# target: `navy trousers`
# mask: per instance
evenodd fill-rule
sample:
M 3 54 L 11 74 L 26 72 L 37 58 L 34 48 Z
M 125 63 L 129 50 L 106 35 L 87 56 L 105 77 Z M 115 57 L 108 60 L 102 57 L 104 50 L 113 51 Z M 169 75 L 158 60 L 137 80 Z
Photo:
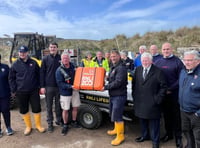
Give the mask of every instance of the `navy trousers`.
M 0 113 L 4 114 L 3 115 L 4 120 L 6 127 L 6 128 L 10 127 L 10 110 L 9 106 L 10 108 L 9 104 L 10 106 L 10 101 L 9 97 L 5 97 L 7 98 L 0 98 Z M 0 128 L 1 130 L 1 126 Z
M 154 145 L 155 144 L 159 144 L 160 140 L 160 118 L 158 119 L 144 119 L 140 118 L 140 122 L 141 126 L 142 137 L 146 138 L 150 138 L 148 137 L 150 136 L 152 141 Z M 150 133 L 150 135 L 148 134 Z

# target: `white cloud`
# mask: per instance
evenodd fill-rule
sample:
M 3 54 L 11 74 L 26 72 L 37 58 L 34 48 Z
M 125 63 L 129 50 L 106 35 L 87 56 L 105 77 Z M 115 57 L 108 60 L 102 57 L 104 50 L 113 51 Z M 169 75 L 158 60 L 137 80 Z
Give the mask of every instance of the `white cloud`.
M 66 19 L 69 16 L 61 16 L 56 10 L 51 10 L 48 5 L 53 5 L 57 3 L 63 4 L 68 2 L 68 0 L 28 0 L 30 1 L 22 0 L 1 0 L 0 11 L 0 18 L 1 22 L 0 29 L 0 37 L 6 34 L 13 35 L 14 32 L 37 32 L 42 33 L 46 35 L 51 34 L 55 34 L 57 37 L 83 39 L 99 39 L 112 38 L 118 34 L 124 34 L 130 37 L 137 33 L 143 34 L 147 31 L 155 31 L 159 30 L 168 29 L 171 27 L 175 28 L 184 25 L 200 24 L 200 20 L 196 20 L 192 22 L 171 21 L 167 18 L 175 19 L 175 17 L 180 18 L 190 11 L 190 13 L 199 13 L 200 9 L 198 6 L 187 7 L 187 8 L 175 12 L 170 10 L 177 6 L 181 2 L 173 1 L 165 1 L 161 3 L 157 3 L 156 5 L 146 8 L 126 11 L 120 11 L 125 4 L 129 3 L 134 0 L 120 0 L 114 3 L 110 6 L 108 10 L 102 10 L 102 12 L 98 14 L 93 14 L 87 17 L 83 18 L 77 18 L 73 19 L 73 21 Z M 161 18 L 164 14 L 165 18 Z
M 142 9 L 126 11 L 120 12 L 121 11 L 113 12 L 112 12 L 106 15 L 105 18 L 108 19 L 112 19 L 116 18 L 120 19 L 129 18 L 138 18 L 151 16 L 151 15 L 163 13 L 163 11 L 164 11 L 173 7 L 177 5 L 177 2 L 172 2 L 173 1 L 169 2 L 163 2 L 151 7 Z
M 111 10 L 119 8 L 125 4 L 126 4 L 132 1 L 133 0 L 120 0 L 115 2 L 110 6 L 109 10 Z

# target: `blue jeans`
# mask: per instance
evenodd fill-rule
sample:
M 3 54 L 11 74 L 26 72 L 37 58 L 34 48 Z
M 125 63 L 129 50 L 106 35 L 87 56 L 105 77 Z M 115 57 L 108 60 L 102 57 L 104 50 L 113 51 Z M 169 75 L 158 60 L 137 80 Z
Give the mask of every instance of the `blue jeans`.
M 127 96 L 113 96 L 115 97 L 110 97 L 110 102 L 109 106 L 110 110 L 111 121 L 114 122 L 119 122 L 123 121 L 123 117 L 122 119 L 123 115 L 124 108 L 127 98 Z

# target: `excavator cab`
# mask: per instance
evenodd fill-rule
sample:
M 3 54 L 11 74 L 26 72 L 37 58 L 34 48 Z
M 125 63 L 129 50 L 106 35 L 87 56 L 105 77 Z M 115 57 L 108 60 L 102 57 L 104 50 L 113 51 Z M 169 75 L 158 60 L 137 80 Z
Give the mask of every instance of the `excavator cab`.
M 29 50 L 29 54 L 31 58 L 35 60 L 40 66 L 41 64 L 42 54 L 42 50 L 44 50 L 46 48 L 45 43 L 45 39 L 43 35 L 42 34 L 27 32 L 23 33 L 14 33 L 14 38 L 10 55 L 10 63 L 12 64 L 18 57 L 18 48 L 23 45 L 27 46 Z

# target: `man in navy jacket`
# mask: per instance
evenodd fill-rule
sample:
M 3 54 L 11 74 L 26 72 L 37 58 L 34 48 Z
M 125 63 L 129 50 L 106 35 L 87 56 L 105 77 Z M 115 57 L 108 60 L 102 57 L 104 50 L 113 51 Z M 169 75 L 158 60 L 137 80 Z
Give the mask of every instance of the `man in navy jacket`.
M 78 128 L 80 127 L 77 121 L 77 116 L 78 108 L 80 105 L 80 100 L 79 93 L 78 91 L 73 89 L 73 85 L 75 72 L 75 68 L 73 64 L 70 61 L 70 57 L 67 52 L 63 52 L 61 56 L 61 62 L 62 62 L 61 66 L 58 67 L 56 71 L 56 80 L 59 88 L 60 96 L 60 102 L 62 110 L 63 110 L 62 113 L 63 122 L 64 122 L 63 128 L 61 132 L 62 135 L 66 135 L 68 131 L 68 112 L 70 108 L 70 103 L 72 103 L 72 120 L 71 125 L 76 128 Z
M 24 134 L 25 136 L 30 134 L 32 130 L 31 116 L 29 112 L 29 103 L 30 103 L 34 116 L 36 128 L 41 133 L 45 132 L 45 127 L 44 129 L 41 125 L 41 108 L 39 92 L 40 80 L 39 82 L 40 73 L 39 66 L 36 61 L 35 61 L 28 56 L 28 48 L 25 46 L 21 46 L 18 50 L 19 58 L 15 61 L 11 67 L 9 75 L 9 80 L 11 91 L 12 94 L 15 95 L 18 100 L 19 104 L 19 110 L 23 117 L 26 127 Z
M 120 53 L 116 50 L 112 50 L 111 52 L 111 56 L 112 66 L 109 73 L 108 78 L 108 84 L 102 89 L 108 90 L 110 98 L 109 106 L 110 110 L 111 121 L 114 122 L 115 122 L 114 129 L 112 130 L 107 131 L 107 134 L 110 135 L 116 135 L 116 138 L 110 143 L 113 145 L 117 145 L 121 144 L 124 140 L 125 139 L 124 132 L 124 123 L 122 118 L 123 114 L 124 106 L 127 99 L 127 70 L 125 66 L 123 64 L 120 57 Z
M 182 126 L 182 130 L 186 138 L 187 142 L 186 148 L 199 148 L 200 146 L 200 63 L 200 57 L 198 52 L 193 50 L 194 51 L 189 51 L 184 53 L 184 57 L 183 59 L 185 67 L 181 72 L 180 74 L 179 85 L 180 86 L 179 91 L 179 100 L 181 112 Z
M 8 65 L 4 64 L 1 63 L 1 54 L 0 57 L 0 115 L 2 112 L 3 116 L 5 122 L 7 135 L 12 135 L 13 133 L 13 131 L 11 127 L 10 118 L 10 107 L 9 109 L 10 101 L 10 91 L 8 79 L 9 72 L 9 68 Z M 0 138 L 3 134 L 3 132 L 1 128 L 1 120 L 0 122 Z
M 173 139 L 173 135 L 175 138 L 177 148 L 181 148 L 182 146 L 182 135 L 181 126 L 180 107 L 178 101 L 178 93 L 179 87 L 178 83 L 180 72 L 183 67 L 183 64 L 181 60 L 173 54 L 173 49 L 170 43 L 164 43 L 162 46 L 162 53 L 163 57 L 156 61 L 155 64 L 158 67 L 163 71 L 167 82 L 167 87 L 166 96 L 163 102 L 162 107 L 165 125 L 166 134 L 161 138 L 162 143 L 163 142 L 167 142 L 169 140 Z

